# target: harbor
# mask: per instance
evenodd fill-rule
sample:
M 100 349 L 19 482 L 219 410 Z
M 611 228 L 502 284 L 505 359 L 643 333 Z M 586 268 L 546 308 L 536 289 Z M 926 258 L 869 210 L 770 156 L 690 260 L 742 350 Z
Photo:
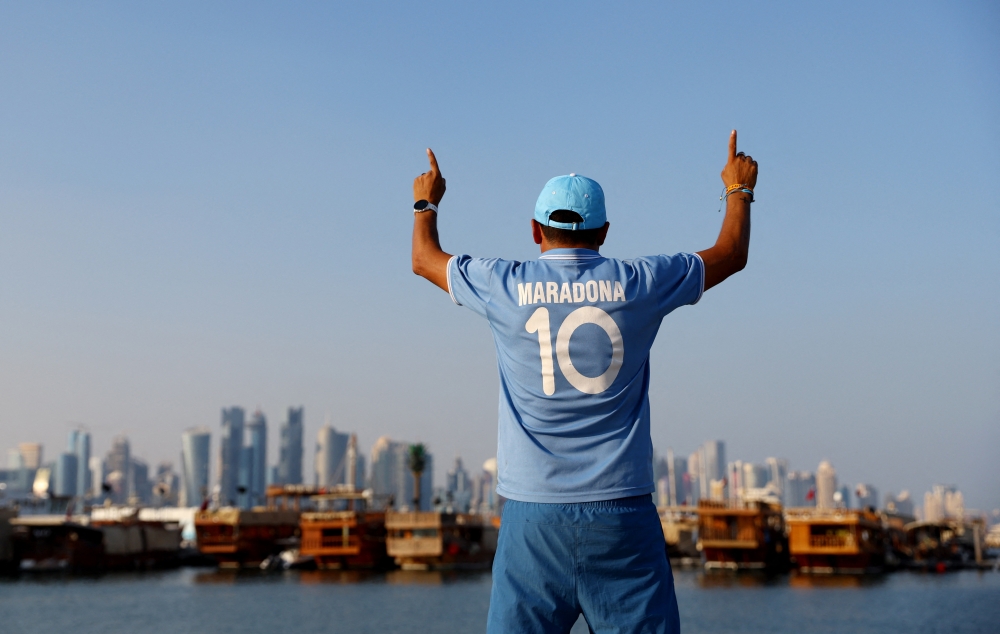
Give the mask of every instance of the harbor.
M 268 487 L 266 506 L 249 509 L 149 509 L 107 506 L 94 507 L 88 514 L 31 514 L 20 517 L 15 509 L 0 509 L 0 568 L 8 574 L 88 573 L 169 568 L 187 565 L 238 570 L 279 570 L 298 569 L 386 571 L 396 569 L 411 571 L 489 570 L 502 524 L 501 516 L 437 511 L 393 511 L 370 492 L 341 487 L 330 489 L 289 485 Z M 782 508 L 779 504 L 759 501 L 742 502 L 701 500 L 696 507 L 660 507 L 665 552 L 676 568 L 703 568 L 706 572 L 852 576 L 877 575 L 899 571 L 944 573 L 968 569 L 998 570 L 1000 531 L 989 531 L 982 519 L 923 521 L 871 509 Z M 186 517 L 195 539 L 182 539 Z

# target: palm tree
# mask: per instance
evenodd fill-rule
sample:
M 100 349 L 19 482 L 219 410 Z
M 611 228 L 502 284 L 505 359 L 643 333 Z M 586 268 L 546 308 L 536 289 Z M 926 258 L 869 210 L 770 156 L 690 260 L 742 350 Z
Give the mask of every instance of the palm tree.
M 426 453 L 424 445 L 421 443 L 409 446 L 408 463 L 409 468 L 413 474 L 414 486 L 414 493 L 413 502 L 415 511 L 419 511 L 420 507 L 421 491 L 421 476 L 426 464 Z

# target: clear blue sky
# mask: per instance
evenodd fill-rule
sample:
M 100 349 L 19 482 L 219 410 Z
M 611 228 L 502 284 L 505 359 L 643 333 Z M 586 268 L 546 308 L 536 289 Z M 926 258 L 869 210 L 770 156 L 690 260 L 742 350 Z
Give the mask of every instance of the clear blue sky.
M 223 405 L 261 406 L 271 422 L 272 455 L 287 406 L 305 405 L 309 453 L 326 412 L 339 430 L 357 431 L 365 451 L 382 434 L 429 444 L 439 477 L 457 453 L 475 466 L 495 452 L 497 384 L 493 346 L 487 325 L 409 271 L 411 179 L 426 168 L 424 147 L 434 147 L 449 185 L 440 216 L 443 247 L 451 252 L 524 259 L 536 256 L 528 225 L 536 195 L 548 177 L 573 171 L 591 176 L 604 185 L 612 227 L 605 252 L 616 257 L 698 250 L 713 244 L 721 219 L 717 201 L 729 129 L 761 164 L 749 268 L 666 320 L 652 355 L 653 444 L 686 454 L 707 437 L 726 439 L 729 458 L 759 461 L 772 454 L 810 471 L 828 457 L 845 481 L 922 494 L 933 482 L 956 483 L 978 509 L 1000 507 L 1000 279 L 997 187 L 1000 177 L 1000 12 L 995 2 L 782 4 L 546 3 L 6 3 L 0 4 L 0 448 L 40 439 L 52 457 L 74 424 L 88 425 L 102 455 L 115 433 L 128 432 L 136 453 L 150 460 L 177 459 L 182 429 L 203 424 L 217 432 Z

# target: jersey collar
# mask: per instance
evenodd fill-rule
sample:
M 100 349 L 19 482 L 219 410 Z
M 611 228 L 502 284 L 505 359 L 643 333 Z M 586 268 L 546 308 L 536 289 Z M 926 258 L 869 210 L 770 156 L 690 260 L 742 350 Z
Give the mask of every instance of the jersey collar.
M 581 248 L 555 248 L 547 251 L 538 258 L 541 260 L 590 260 L 604 258 L 598 251 Z

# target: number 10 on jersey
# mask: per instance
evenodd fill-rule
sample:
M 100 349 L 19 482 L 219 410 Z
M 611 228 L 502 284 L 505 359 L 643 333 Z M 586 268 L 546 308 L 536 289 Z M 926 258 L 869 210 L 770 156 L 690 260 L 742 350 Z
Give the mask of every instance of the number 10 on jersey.
M 569 314 L 558 329 L 555 348 L 556 357 L 560 370 L 569 383 L 578 390 L 587 394 L 598 394 L 608 389 L 615 380 L 623 362 L 624 350 L 621 332 L 616 323 L 608 313 L 596 306 L 585 306 L 575 310 Z M 601 327 L 609 337 L 612 345 L 612 356 L 610 365 L 602 374 L 596 377 L 585 376 L 574 367 L 570 355 L 569 346 L 571 337 L 578 327 L 589 323 Z M 537 333 L 540 353 L 542 386 L 544 394 L 550 396 L 555 393 L 555 381 L 549 310 L 544 307 L 539 307 L 532 314 L 525 324 L 526 332 Z

